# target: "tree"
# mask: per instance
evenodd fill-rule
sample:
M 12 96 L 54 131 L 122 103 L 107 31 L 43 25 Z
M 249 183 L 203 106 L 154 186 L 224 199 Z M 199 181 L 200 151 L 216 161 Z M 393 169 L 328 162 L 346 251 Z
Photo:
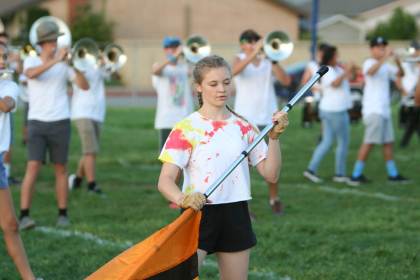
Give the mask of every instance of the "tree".
M 70 27 L 72 36 L 73 43 L 82 38 L 88 37 L 96 41 L 100 45 L 114 41 L 113 40 L 113 30 L 114 24 L 106 20 L 105 14 L 102 12 L 94 12 L 90 4 L 80 5 L 77 9 L 76 17 Z
M 392 17 L 386 22 L 382 22 L 377 25 L 373 30 L 368 33 L 367 39 L 370 39 L 376 36 L 380 36 L 384 37 L 388 39 L 399 40 L 412 40 L 416 39 L 418 33 L 418 29 L 415 17 L 410 14 L 405 12 L 402 8 L 399 7 L 394 10 Z

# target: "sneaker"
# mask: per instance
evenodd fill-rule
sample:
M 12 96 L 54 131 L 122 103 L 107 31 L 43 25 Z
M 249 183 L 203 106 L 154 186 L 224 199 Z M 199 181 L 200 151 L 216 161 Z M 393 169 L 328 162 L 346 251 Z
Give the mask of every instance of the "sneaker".
M 68 178 L 68 186 L 69 190 L 77 189 L 81 187 L 80 186 L 76 186 L 75 183 L 76 175 L 74 174 L 70 174 Z
M 272 211 L 273 214 L 278 215 L 282 215 L 284 214 L 283 210 L 283 206 L 280 200 L 278 199 L 274 199 L 273 201 L 271 198 L 269 203 L 271 207 Z
M 314 183 L 321 183 L 323 180 L 314 173 L 314 172 L 310 170 L 306 170 L 305 172 L 304 170 L 303 176 L 308 179 Z
M 63 215 L 60 215 L 57 220 L 56 226 L 59 227 L 68 227 L 70 225 L 70 221 L 68 217 Z
M 361 184 L 365 183 L 369 183 L 370 181 L 371 180 L 367 179 L 363 174 L 357 177 L 352 176 L 347 182 L 348 185 L 353 186 L 359 186 Z
M 35 221 L 28 216 L 24 216 L 19 222 L 19 230 L 28 230 L 34 228 L 36 225 Z
M 105 193 L 97 186 L 96 185 L 94 189 L 89 189 L 88 187 L 88 194 L 97 195 L 104 198 L 106 197 Z
M 8 177 L 8 182 L 9 186 L 20 185 L 21 183 L 22 182 L 18 179 L 14 177 Z
M 332 182 L 341 183 L 347 183 L 350 179 L 350 178 L 345 176 L 341 176 L 335 175 L 337 176 L 334 176 L 332 180 L 334 181 Z
M 399 174 L 398 175 L 391 177 L 393 176 L 389 176 L 388 179 L 389 182 L 394 183 L 405 184 L 410 183 L 410 180 Z

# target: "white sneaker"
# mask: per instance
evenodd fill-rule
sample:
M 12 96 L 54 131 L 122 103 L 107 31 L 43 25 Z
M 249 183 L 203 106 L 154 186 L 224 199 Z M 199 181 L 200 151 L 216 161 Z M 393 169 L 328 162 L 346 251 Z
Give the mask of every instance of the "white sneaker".
M 68 188 L 69 190 L 73 190 L 74 188 L 74 184 L 76 177 L 76 175 L 74 174 L 70 174 L 68 177 Z
M 35 227 L 36 225 L 35 221 L 28 216 L 24 216 L 19 222 L 19 230 L 27 230 Z
M 308 170 L 306 170 L 305 172 L 304 170 L 303 176 L 311 181 L 315 183 L 321 183 L 324 181 L 314 173 L 312 171 Z
M 341 183 L 348 183 L 350 179 L 349 177 L 343 176 L 334 176 L 332 180 L 334 181 L 332 182 Z

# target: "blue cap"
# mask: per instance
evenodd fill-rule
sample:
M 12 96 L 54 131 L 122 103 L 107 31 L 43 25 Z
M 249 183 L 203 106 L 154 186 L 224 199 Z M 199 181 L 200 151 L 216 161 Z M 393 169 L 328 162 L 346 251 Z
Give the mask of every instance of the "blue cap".
M 173 37 L 169 36 L 166 36 L 163 40 L 162 44 L 164 48 L 175 47 L 179 47 L 177 46 L 181 45 L 181 41 L 178 37 L 174 36 Z

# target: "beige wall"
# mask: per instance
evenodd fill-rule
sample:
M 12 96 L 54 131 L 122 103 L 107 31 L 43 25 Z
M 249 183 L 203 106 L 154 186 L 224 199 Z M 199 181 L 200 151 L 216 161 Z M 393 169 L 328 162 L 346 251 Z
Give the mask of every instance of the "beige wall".
M 66 0 L 49 0 L 42 2 L 40 6 L 43 8 L 48 9 L 51 15 L 52 15 L 59 18 L 65 22 L 68 23 L 69 13 L 68 5 L 68 1 Z
M 90 0 L 96 9 L 100 9 L 104 2 L 107 18 L 116 23 L 115 30 L 115 37 L 119 39 L 151 39 L 160 40 L 166 35 L 175 35 L 185 38 L 191 34 L 203 34 L 212 42 L 223 42 L 232 43 L 237 41 L 240 33 L 247 28 L 253 28 L 264 34 L 275 29 L 281 29 L 285 31 L 295 40 L 298 36 L 298 16 L 288 9 L 274 3 L 274 1 L 260 0 L 144 0 L 118 0 L 117 6 L 114 0 Z

